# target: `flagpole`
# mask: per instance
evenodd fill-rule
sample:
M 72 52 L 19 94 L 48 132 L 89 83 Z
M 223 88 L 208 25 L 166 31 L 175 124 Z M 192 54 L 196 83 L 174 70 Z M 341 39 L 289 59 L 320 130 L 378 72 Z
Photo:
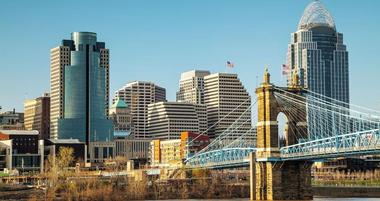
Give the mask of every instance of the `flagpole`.
M 231 61 L 227 60 L 227 61 L 225 64 L 227 69 L 226 68 L 226 74 L 228 72 L 227 68 L 228 69 L 229 68 L 233 68 L 234 66 L 234 65 Z

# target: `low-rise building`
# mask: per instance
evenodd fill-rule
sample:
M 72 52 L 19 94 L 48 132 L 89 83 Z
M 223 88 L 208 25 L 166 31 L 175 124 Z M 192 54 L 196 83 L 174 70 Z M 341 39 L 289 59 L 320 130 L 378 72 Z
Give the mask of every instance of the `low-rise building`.
M 206 135 L 199 134 L 192 132 L 185 131 L 187 132 L 181 132 L 181 157 L 184 159 L 191 157 L 196 153 L 198 152 L 210 144 L 210 138 Z
M 5 169 L 9 169 L 8 170 L 12 169 L 12 140 L 0 140 L 0 171 L 4 171 Z
M 45 159 L 50 154 L 51 154 L 55 156 L 58 154 L 61 147 L 72 148 L 73 150 L 73 154 L 75 162 L 86 162 L 87 160 L 87 153 L 86 144 L 83 142 L 81 142 L 77 139 L 48 139 L 44 141 Z
M 166 166 L 164 167 L 181 166 L 184 160 L 192 156 L 196 153 L 204 148 L 210 143 L 210 138 L 206 135 L 198 134 L 193 132 L 189 132 L 185 131 L 187 132 L 182 132 L 180 138 L 176 139 L 166 140 L 152 140 L 150 149 L 150 153 L 151 157 L 150 158 L 151 166 Z
M 89 152 L 89 161 L 92 163 L 102 163 L 106 161 L 108 159 L 114 158 L 115 156 L 115 142 L 113 141 L 98 141 L 94 142 L 91 142 L 90 141 L 88 150 Z
M 3 160 L 0 162 L 2 169 L 6 168 L 10 170 L 16 169 L 20 172 L 39 171 L 43 171 L 43 158 L 44 153 L 43 149 L 44 145 L 43 140 L 39 140 L 38 137 L 39 134 L 38 131 L 12 130 L 0 130 L 0 160 Z
M 151 140 L 147 139 L 140 139 L 128 138 L 129 137 L 122 139 L 116 139 L 114 140 L 116 144 L 116 156 L 123 156 L 127 158 L 128 160 L 141 159 L 148 159 L 149 157 L 149 148 Z
M 163 140 L 158 140 L 160 139 L 156 140 L 151 141 L 151 165 L 154 166 L 181 166 L 182 164 L 181 151 L 181 139 Z
M 115 132 L 115 136 L 114 140 L 115 144 L 115 155 L 121 157 L 125 157 L 125 159 L 130 161 L 134 161 L 134 167 L 137 168 L 144 166 L 148 163 L 150 157 L 149 153 L 150 145 L 151 140 L 149 139 L 136 138 L 132 135 L 130 135 L 130 132 L 122 132 L 118 131 L 120 132 Z
M 0 114 L 0 130 L 24 130 L 24 113 L 16 112 L 14 108 L 12 111 L 10 111 L 4 112 Z

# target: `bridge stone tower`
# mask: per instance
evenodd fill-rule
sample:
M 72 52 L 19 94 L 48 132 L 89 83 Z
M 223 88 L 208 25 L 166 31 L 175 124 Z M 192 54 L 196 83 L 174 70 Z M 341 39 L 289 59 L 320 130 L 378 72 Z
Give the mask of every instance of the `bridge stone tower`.
M 286 88 L 280 88 L 276 87 L 270 83 L 270 74 L 266 68 L 264 75 L 264 82 L 256 90 L 258 101 L 257 145 L 257 151 L 251 155 L 251 200 L 308 200 L 312 199 L 311 179 L 311 162 L 305 161 L 287 161 L 281 160 L 277 117 L 280 112 L 284 113 L 287 117 L 288 123 L 288 131 L 285 137 L 286 145 L 290 145 L 298 143 L 301 138 L 306 138 L 305 134 L 307 130 L 306 118 L 306 108 L 302 109 L 303 114 L 297 114 L 297 119 L 289 113 L 293 109 L 277 101 L 275 94 L 280 93 L 289 95 L 294 94 L 303 94 L 303 90 L 299 87 L 295 77 L 292 85 Z

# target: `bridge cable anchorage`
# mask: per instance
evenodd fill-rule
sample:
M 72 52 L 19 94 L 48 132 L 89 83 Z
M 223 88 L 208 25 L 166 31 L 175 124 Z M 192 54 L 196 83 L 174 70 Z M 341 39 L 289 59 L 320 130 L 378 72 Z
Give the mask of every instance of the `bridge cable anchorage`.
M 239 108 L 250 101 L 251 99 L 251 97 L 250 97 L 247 99 L 231 111 L 226 115 L 224 116 L 211 126 L 209 127 L 204 131 L 197 136 L 188 143 L 187 144 L 186 146 L 189 146 L 202 135 L 206 134 L 209 130 L 219 123 L 232 113 L 236 111 Z M 252 105 L 251 103 L 250 108 Z M 256 101 L 257 103 L 257 100 Z

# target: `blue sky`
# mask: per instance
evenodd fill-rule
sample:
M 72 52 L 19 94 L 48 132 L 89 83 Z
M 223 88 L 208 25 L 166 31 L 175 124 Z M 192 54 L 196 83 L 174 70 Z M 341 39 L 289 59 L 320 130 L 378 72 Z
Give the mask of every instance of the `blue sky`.
M 304 9 L 311 0 L 195 0 L 189 1 L 167 0 L 133 0 L 81 1 L 75 0 L 55 1 L 1 0 L 0 5 L 0 106 L 3 106 L 3 111 L 15 108 L 19 111 L 23 111 L 23 101 L 27 98 L 34 98 L 49 90 L 50 60 L 49 53 L 51 48 L 59 45 L 61 40 L 70 38 L 70 33 L 74 31 L 92 31 L 98 33 L 98 40 L 105 42 L 111 53 L 111 96 L 116 89 L 133 80 L 141 80 L 152 81 L 166 88 L 168 100 L 174 100 L 180 73 L 191 69 L 202 69 L 214 72 L 226 72 L 225 63 L 228 59 L 235 63 L 235 68 L 229 71 L 238 75 L 252 96 L 256 83 L 256 75 L 261 83 L 264 66 L 269 65 L 273 83 L 280 85 L 284 82 L 281 77 L 281 65 L 285 63 L 287 47 L 290 39 L 290 33 L 295 31 Z M 323 0 L 324 4 L 332 14 L 336 22 L 338 31 L 344 33 L 344 41 L 349 50 L 351 103 L 380 110 L 380 91 L 379 86 L 380 64 L 380 11 L 380 1 L 368 0 Z

